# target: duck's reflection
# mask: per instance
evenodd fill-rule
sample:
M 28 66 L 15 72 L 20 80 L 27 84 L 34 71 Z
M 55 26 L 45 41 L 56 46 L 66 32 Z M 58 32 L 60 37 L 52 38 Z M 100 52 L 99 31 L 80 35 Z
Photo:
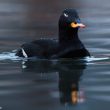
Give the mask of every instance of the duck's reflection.
M 80 62 L 82 61 L 78 61 L 73 63 L 71 62 L 66 62 L 66 64 L 61 65 L 59 69 L 59 85 L 60 95 L 60 99 L 61 103 L 77 104 L 78 102 L 82 100 L 83 99 L 79 99 L 83 97 L 81 96 L 80 98 L 80 95 L 84 95 L 83 94 L 79 94 L 83 91 L 79 91 L 79 82 L 81 78 L 81 76 L 83 73 L 83 71 L 86 67 L 85 63 Z
M 69 60 L 51 61 L 47 60 L 31 61 L 28 60 L 28 61 L 23 62 L 23 66 L 22 64 L 23 68 L 24 66 L 23 71 L 33 71 L 37 73 L 45 73 L 58 72 L 59 76 L 59 88 L 60 98 L 60 102 L 64 104 L 76 104 L 83 99 L 79 99 L 85 96 L 81 96 L 79 95 L 83 95 L 82 91 L 79 91 L 79 82 L 83 73 L 83 71 L 86 67 L 86 63 L 82 60 L 78 60 L 72 61 L 74 60 L 68 61 Z

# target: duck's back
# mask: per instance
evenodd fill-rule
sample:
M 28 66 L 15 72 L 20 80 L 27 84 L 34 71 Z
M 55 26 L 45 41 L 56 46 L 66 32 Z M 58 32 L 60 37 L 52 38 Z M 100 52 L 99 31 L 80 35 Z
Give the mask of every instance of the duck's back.
M 16 55 L 22 57 L 31 57 L 35 56 L 39 58 L 49 58 L 50 57 L 58 51 L 58 44 L 57 40 L 53 39 L 39 39 L 41 40 L 36 40 L 28 43 L 24 43 L 21 47 L 22 48 L 18 50 Z

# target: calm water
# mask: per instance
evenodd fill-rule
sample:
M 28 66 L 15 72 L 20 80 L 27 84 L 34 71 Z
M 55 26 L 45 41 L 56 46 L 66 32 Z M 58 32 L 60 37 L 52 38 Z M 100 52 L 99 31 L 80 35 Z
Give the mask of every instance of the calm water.
M 36 3 L 35 8 L 28 8 L 32 11 L 33 10 L 39 12 L 43 12 L 38 14 L 40 15 L 34 18 L 38 20 L 36 21 L 38 25 L 34 27 L 31 26 L 34 20 L 29 25 L 31 29 L 23 28 L 19 29 L 19 35 L 17 30 L 15 30 L 11 27 L 13 31 L 7 30 L 8 36 L 3 38 L 3 29 L 0 30 L 0 45 L 1 43 L 0 50 L 0 109 L 7 110 L 108 110 L 110 107 L 110 10 L 110 0 L 97 0 L 97 4 L 95 0 L 83 0 L 83 2 L 79 1 L 75 2 L 74 0 L 69 0 L 71 1 L 67 1 L 61 2 L 57 1 L 53 4 L 45 4 L 41 3 L 42 10 Z M 88 27 L 79 31 L 80 38 L 90 52 L 92 56 L 91 58 L 87 58 L 78 60 L 66 59 L 56 60 L 52 60 L 28 59 L 23 59 L 15 56 L 15 50 L 24 42 L 29 41 L 42 36 L 50 37 L 52 36 L 56 38 L 57 34 L 57 23 L 58 17 L 61 11 L 65 6 L 75 7 L 78 11 L 82 20 Z M 13 32 L 18 34 L 16 36 L 12 36 Z M 45 15 L 45 19 L 42 18 L 43 15 Z M 51 7 L 54 6 L 54 8 Z

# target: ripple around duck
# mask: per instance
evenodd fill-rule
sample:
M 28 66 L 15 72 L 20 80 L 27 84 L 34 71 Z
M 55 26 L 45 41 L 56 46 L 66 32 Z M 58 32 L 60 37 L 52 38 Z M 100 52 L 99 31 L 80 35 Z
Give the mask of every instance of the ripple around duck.
M 36 60 L 34 61 L 39 60 L 47 60 L 45 59 L 38 59 L 33 57 L 31 58 L 25 59 L 27 58 L 23 58 L 16 56 L 16 50 L 11 51 L 13 52 L 2 52 L 0 55 L 0 61 L 6 60 L 19 61 L 20 61 L 20 60 L 25 62 L 26 61 L 29 59 L 32 60 Z M 86 57 L 84 59 L 80 59 L 86 61 L 88 65 L 89 64 L 94 64 L 95 61 L 95 65 L 97 61 L 110 61 L 110 57 L 107 56 L 109 55 L 103 55 L 101 56 L 102 55 L 98 56 L 94 57 L 96 56 Z M 90 48 L 91 51 L 103 51 L 107 52 L 110 51 L 110 50 L 100 49 L 95 48 L 97 49 L 92 48 L 94 49 Z M 66 60 L 71 61 L 69 60 L 75 61 L 71 59 L 63 59 L 64 61 L 68 61 Z M 50 61 L 56 62 L 59 60 L 55 59 L 53 60 Z
M 14 54 L 16 54 L 15 51 L 11 51 L 13 52 L 2 52 L 0 55 L 0 61 L 7 60 L 12 60 L 15 61 L 20 60 L 22 59 Z
M 109 60 L 110 58 L 108 57 L 103 57 L 97 58 L 99 57 L 90 56 L 92 57 L 87 57 L 84 59 L 88 62 L 98 61 Z

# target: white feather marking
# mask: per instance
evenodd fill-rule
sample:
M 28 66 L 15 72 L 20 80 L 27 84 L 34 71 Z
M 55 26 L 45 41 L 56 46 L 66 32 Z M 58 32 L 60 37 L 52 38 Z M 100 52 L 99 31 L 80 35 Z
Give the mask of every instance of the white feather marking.
M 27 58 L 28 56 L 22 47 L 22 52 L 24 57 Z
M 67 17 L 68 17 L 68 14 L 64 13 L 64 16 Z

